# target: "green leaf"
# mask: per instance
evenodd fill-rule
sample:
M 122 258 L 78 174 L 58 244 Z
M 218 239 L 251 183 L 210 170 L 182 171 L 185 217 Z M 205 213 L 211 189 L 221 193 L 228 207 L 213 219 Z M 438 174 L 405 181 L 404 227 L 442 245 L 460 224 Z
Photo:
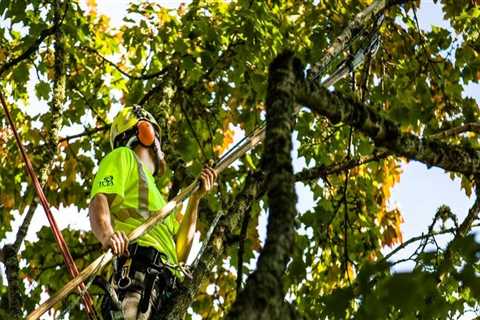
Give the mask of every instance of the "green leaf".
M 48 101 L 49 97 L 50 90 L 50 86 L 47 82 L 41 81 L 39 81 L 35 86 L 35 91 L 38 98 L 43 100 Z

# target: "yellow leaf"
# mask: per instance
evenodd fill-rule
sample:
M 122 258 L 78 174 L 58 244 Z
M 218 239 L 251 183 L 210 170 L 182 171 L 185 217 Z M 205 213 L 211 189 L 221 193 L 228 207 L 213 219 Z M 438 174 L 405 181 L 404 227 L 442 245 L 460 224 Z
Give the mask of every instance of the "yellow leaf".
M 105 33 L 108 29 L 110 24 L 110 19 L 109 17 L 105 15 L 101 15 L 100 19 L 99 19 L 97 32 L 101 33 Z
M 382 244 L 387 245 L 391 247 L 395 245 L 395 244 L 399 244 L 403 242 L 403 235 L 401 231 L 401 225 L 404 221 L 400 211 L 396 209 L 385 212 L 381 220 L 380 219 L 380 224 L 383 228 L 383 235 Z
M 171 17 L 168 10 L 169 9 L 163 8 L 162 9 L 158 11 L 157 16 L 160 25 L 166 24 L 166 23 L 170 22 L 172 18 Z
M 123 31 L 120 31 L 116 33 L 114 37 L 116 41 L 117 39 L 118 43 L 121 43 L 123 40 Z
M 227 118 L 225 122 L 224 120 L 223 136 L 224 134 L 222 145 L 218 145 L 214 147 L 214 151 L 219 154 L 221 154 L 233 143 L 234 139 L 234 134 L 233 130 L 229 128 L 229 121 Z
M 0 196 L 0 201 L 5 209 L 11 209 L 14 207 L 15 203 L 15 198 L 13 194 L 9 194 L 5 193 Z
M 356 275 L 356 273 L 351 263 L 349 262 L 347 262 L 347 267 L 345 272 L 345 276 L 349 278 L 348 279 L 352 280 L 355 279 Z
M 4 60 L 5 62 L 6 54 L 6 50 L 2 48 L 0 48 L 0 61 L 3 61 L 1 62 L 2 64 Z
M 88 14 L 94 16 L 96 16 L 97 12 L 97 5 L 96 0 L 87 0 L 87 6 L 89 10 Z

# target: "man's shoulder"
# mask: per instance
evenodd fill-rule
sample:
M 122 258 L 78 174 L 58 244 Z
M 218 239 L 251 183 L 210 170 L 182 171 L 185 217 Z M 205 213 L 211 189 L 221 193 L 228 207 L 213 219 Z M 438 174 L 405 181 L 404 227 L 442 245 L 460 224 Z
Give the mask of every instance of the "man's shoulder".
M 102 160 L 102 162 L 114 161 L 118 161 L 121 159 L 134 159 L 134 151 L 127 147 L 118 147 L 113 150 L 106 155 Z
M 134 151 L 131 149 L 127 147 L 123 146 L 113 149 L 110 153 L 108 153 L 106 157 L 113 155 L 123 155 L 132 156 L 133 158 Z
M 92 185 L 91 197 L 98 193 L 104 193 L 108 194 L 115 193 L 123 196 L 125 179 L 130 176 L 129 172 L 134 169 L 133 161 L 135 161 L 133 151 L 125 147 L 119 147 L 107 154 L 101 161 Z

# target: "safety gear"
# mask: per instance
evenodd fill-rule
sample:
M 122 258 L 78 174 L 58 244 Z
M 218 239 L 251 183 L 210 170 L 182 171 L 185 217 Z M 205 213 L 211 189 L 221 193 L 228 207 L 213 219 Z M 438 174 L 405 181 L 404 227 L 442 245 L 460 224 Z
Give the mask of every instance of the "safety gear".
M 147 169 L 133 150 L 126 147 L 119 147 L 108 154 L 101 162 L 92 184 L 90 199 L 101 193 L 116 195 L 109 210 L 111 215 L 116 231 L 122 231 L 126 234 L 130 234 L 135 228 L 139 226 L 154 213 L 163 208 L 166 202 L 159 190 L 152 175 Z M 157 224 L 149 231 L 137 239 L 137 243 L 142 246 L 152 247 L 166 254 L 168 258 L 166 262 L 172 265 L 178 265 L 178 260 L 176 249 L 175 237 L 181 224 L 177 221 L 175 214 L 170 214 Z M 179 273 L 174 273 L 179 279 L 183 276 Z
M 126 142 L 124 138 L 125 133 L 130 133 L 130 135 L 136 135 L 140 143 L 145 146 L 151 146 L 154 141 L 154 137 L 156 136 L 160 139 L 160 135 L 161 129 L 158 123 L 150 113 L 138 105 L 131 107 L 126 107 L 119 111 L 112 123 L 110 131 L 110 142 L 112 149 L 117 147 Z M 129 135 L 128 139 L 131 139 Z
M 114 274 L 111 280 L 110 288 L 117 288 L 113 293 L 105 289 L 108 286 L 102 285 L 105 293 L 102 303 L 102 314 L 104 318 L 108 320 L 115 319 L 123 319 L 123 317 L 139 319 L 148 319 L 159 310 L 171 294 L 176 285 L 175 278 L 169 268 L 162 262 L 167 256 L 150 247 L 138 246 L 136 243 L 129 246 L 130 257 L 121 256 L 116 259 L 114 265 Z M 129 285 L 125 286 L 121 285 L 122 282 Z
M 167 165 L 164 160 L 164 155 L 161 149 L 161 129 L 158 123 L 150 113 L 138 105 L 134 105 L 136 106 L 123 108 L 113 120 L 110 131 L 110 142 L 112 149 L 122 146 L 126 146 L 132 148 L 139 144 L 145 147 L 154 149 L 155 167 L 154 176 L 158 173 L 163 174 Z

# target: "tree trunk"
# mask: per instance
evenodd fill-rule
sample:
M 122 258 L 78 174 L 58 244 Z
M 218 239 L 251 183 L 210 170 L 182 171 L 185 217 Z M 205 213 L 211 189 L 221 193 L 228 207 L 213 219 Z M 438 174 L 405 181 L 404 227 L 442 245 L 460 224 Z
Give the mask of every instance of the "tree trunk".
M 293 120 L 296 85 L 299 79 L 303 77 L 300 63 L 291 53 L 287 52 L 276 58 L 270 66 L 267 99 L 266 103 L 267 113 L 266 119 L 267 123 L 265 147 L 263 159 L 263 167 L 267 174 L 269 214 L 266 244 L 260 255 L 256 270 L 249 276 L 245 288 L 240 294 L 226 318 L 229 319 L 296 319 L 294 309 L 285 300 L 285 290 L 282 279 L 293 248 L 295 230 L 294 221 L 296 214 L 296 195 L 294 186 L 295 181 L 293 171 L 291 155 L 292 143 L 291 138 L 293 127 Z

